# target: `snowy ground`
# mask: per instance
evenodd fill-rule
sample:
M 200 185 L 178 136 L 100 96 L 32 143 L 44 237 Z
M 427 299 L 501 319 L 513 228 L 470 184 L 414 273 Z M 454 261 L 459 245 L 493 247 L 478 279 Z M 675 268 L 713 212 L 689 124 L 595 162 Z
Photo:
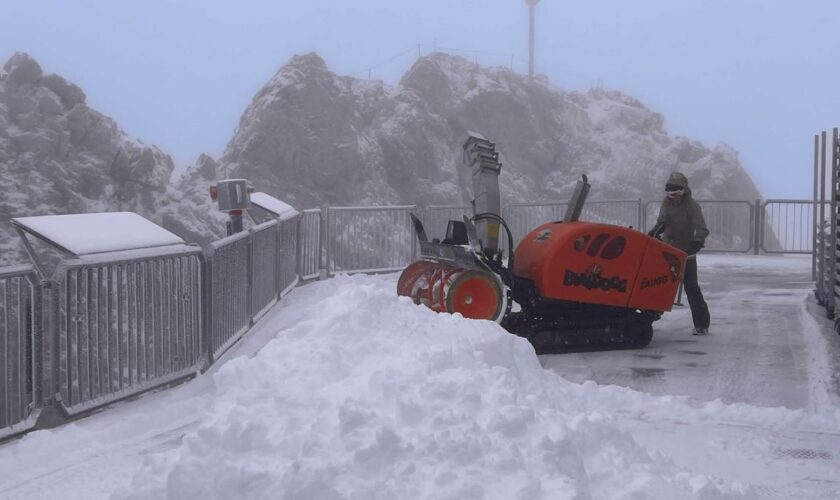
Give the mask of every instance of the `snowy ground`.
M 341 277 L 300 287 L 282 301 L 223 362 L 188 384 L 127 403 L 58 429 L 35 432 L 0 448 L 0 498 L 178 498 L 382 499 L 745 498 L 840 498 L 840 408 L 838 394 L 840 340 L 811 299 L 810 260 L 804 257 L 701 256 L 699 275 L 714 317 L 710 337 L 691 337 L 687 307 L 676 309 L 655 325 L 654 341 L 644 350 L 536 357 L 528 343 L 503 331 L 495 324 L 435 314 L 394 295 L 395 277 Z

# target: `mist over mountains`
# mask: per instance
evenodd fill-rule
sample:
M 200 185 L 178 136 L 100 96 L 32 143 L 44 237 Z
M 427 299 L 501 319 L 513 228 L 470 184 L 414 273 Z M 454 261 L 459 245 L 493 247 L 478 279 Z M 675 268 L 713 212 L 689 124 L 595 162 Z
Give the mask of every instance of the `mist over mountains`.
M 635 99 L 616 91 L 567 92 L 540 78 L 534 81 L 504 68 L 481 67 L 460 57 L 437 53 L 420 58 L 395 87 L 334 74 L 315 53 L 293 57 L 253 98 L 220 159 L 203 154 L 181 177 L 172 180 L 174 165 L 166 152 L 126 135 L 113 120 L 86 106 L 83 90 L 59 76 L 44 73 L 35 60 L 20 52 L 7 61 L 0 72 L 0 227 L 0 263 L 23 261 L 7 219 L 18 216 L 125 210 L 135 211 L 193 242 L 205 243 L 223 234 L 223 218 L 209 200 L 207 187 L 222 178 L 246 177 L 259 189 L 302 209 L 325 205 L 460 204 L 472 199 L 470 174 L 461 162 L 461 145 L 471 129 L 496 142 L 503 164 L 500 180 L 503 203 L 522 201 L 566 201 L 579 174 L 587 173 L 592 184 L 591 199 L 660 199 L 667 173 L 679 169 L 688 175 L 697 199 L 755 199 L 761 196 L 732 148 L 722 144 L 711 148 L 686 138 L 669 136 L 662 117 Z

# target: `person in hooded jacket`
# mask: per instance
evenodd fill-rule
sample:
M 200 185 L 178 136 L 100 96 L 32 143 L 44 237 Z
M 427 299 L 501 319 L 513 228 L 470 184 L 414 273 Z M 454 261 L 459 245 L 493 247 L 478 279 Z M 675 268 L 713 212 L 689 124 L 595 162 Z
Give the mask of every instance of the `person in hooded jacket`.
M 659 237 L 667 243 L 689 254 L 685 266 L 683 282 L 691 311 L 694 328 L 693 335 L 708 335 L 710 323 L 710 314 L 698 282 L 696 254 L 704 247 L 705 239 L 709 233 L 700 205 L 692 197 L 687 177 L 679 172 L 673 172 L 669 177 L 665 187 L 666 195 L 661 205 L 656 225 L 648 234 L 654 237 Z

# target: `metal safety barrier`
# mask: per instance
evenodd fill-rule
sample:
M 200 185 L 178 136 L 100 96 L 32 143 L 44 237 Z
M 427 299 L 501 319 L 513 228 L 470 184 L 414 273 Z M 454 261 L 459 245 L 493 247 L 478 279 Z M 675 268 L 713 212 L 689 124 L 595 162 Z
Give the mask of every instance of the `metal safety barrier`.
M 281 298 L 299 283 L 298 267 L 299 259 L 300 224 L 301 216 L 299 215 L 292 218 L 284 220 L 280 220 L 279 225 L 278 283 L 278 293 Z
M 211 243 L 203 250 L 187 246 L 122 254 L 108 254 L 61 262 L 52 278 L 40 283 L 31 267 L 0 268 L 0 409 L 0 440 L 32 428 L 44 405 L 57 407 L 68 418 L 147 390 L 186 379 L 211 365 L 230 349 L 280 298 L 301 282 L 338 273 L 399 271 L 416 258 L 418 243 L 409 215 L 412 211 L 423 219 L 430 238 L 444 238 L 447 222 L 472 214 L 471 206 L 451 205 L 419 209 L 415 206 L 337 207 L 308 210 L 286 219 L 269 220 L 248 230 Z M 836 224 L 822 218 L 811 202 L 800 200 L 769 200 L 765 202 L 700 200 L 711 232 L 707 250 L 803 253 L 815 248 L 815 273 L 819 273 L 818 289 L 827 308 L 835 303 L 840 287 L 837 277 Z M 591 200 L 584 208 L 580 219 L 645 229 L 659 201 L 645 204 L 639 200 Z M 516 203 L 501 209 L 516 242 L 537 226 L 563 218 L 567 203 Z M 836 218 L 836 203 L 825 202 L 820 209 Z M 817 220 L 823 220 L 820 231 L 813 231 Z
M 542 224 L 563 219 L 568 203 L 514 203 L 505 206 L 502 210 L 502 216 L 511 231 L 513 239 L 515 245 L 519 243 L 525 235 L 533 229 Z
M 441 205 L 439 206 L 430 206 L 423 210 L 421 214 L 414 214 L 422 217 L 424 228 L 429 240 L 437 239 L 442 240 L 445 238 L 449 220 L 462 221 L 464 216 L 472 217 L 473 208 L 468 205 Z
M 807 254 L 813 253 L 814 229 L 812 224 L 816 204 L 812 201 L 800 200 L 767 200 L 761 206 L 761 215 L 763 220 L 760 245 L 762 251 L 769 254 L 776 253 Z
M 250 317 L 255 321 L 274 305 L 278 298 L 278 292 L 280 265 L 279 221 L 275 219 L 258 225 L 250 229 L 250 242 L 251 254 L 249 271 L 251 276 L 250 285 L 251 291 L 250 295 L 251 301 Z
M 587 201 L 581 214 L 580 220 L 585 221 L 602 223 L 634 228 L 638 229 L 641 228 L 641 211 L 642 201 L 638 200 L 595 200 Z
M 755 205 L 749 201 L 741 200 L 696 200 L 701 207 L 705 221 L 710 233 L 703 252 L 721 252 L 744 253 L 749 252 L 755 249 L 755 236 L 761 223 L 756 217 Z M 647 201 L 644 206 L 645 215 L 643 229 L 647 231 L 653 228 L 656 222 L 662 201 Z
M 251 318 L 250 299 L 250 232 L 241 232 L 212 243 L 205 249 L 205 257 L 207 261 L 210 296 L 209 306 L 210 314 L 210 350 L 213 362 L 248 330 Z
M 834 329 L 840 334 L 840 317 L 836 317 L 836 312 L 840 306 L 840 264 L 840 251 L 837 243 L 840 238 L 838 231 L 838 215 L 840 211 L 840 141 L 840 130 L 834 128 L 830 139 L 825 131 L 814 137 L 814 195 L 815 209 L 813 213 L 814 241 L 816 248 L 812 263 L 816 285 L 815 294 L 820 305 L 824 306 L 828 317 L 835 319 Z M 830 163 L 826 162 L 830 152 Z
M 409 214 L 416 210 L 416 206 L 393 206 L 389 207 L 330 207 L 327 211 L 326 244 L 327 252 L 327 270 L 330 275 L 340 272 L 383 272 L 400 270 L 412 262 L 416 253 L 417 240 Z
M 0 438 L 30 429 L 34 426 L 36 414 L 34 408 L 39 398 L 37 392 L 38 386 L 35 380 L 35 365 L 34 360 L 35 344 L 36 278 L 34 270 L 31 266 L 16 266 L 0 269 Z
M 322 213 L 320 209 L 310 209 L 303 211 L 300 215 L 299 229 L 300 241 L 299 263 L 301 280 L 308 280 L 318 277 L 322 268 L 322 246 L 323 236 Z
M 201 250 L 195 246 L 148 256 L 85 258 L 60 263 L 49 286 L 45 290 L 53 307 L 45 353 L 53 374 L 50 386 L 56 388 L 56 402 L 66 414 L 73 415 L 193 374 L 202 354 L 202 273 Z
M 511 230 L 516 245 L 529 232 L 540 225 L 550 222 L 563 220 L 568 204 L 564 203 L 514 203 L 505 206 L 502 211 L 502 215 Z M 641 227 L 641 200 L 589 200 L 585 204 L 579 220 L 637 228 Z

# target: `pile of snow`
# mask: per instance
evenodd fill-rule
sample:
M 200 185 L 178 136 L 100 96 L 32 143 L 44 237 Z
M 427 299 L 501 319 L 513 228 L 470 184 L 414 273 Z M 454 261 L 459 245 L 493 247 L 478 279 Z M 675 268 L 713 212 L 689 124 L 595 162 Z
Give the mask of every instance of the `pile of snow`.
M 353 276 L 313 284 L 295 291 L 284 308 L 274 338 L 253 356 L 231 359 L 214 376 L 216 395 L 197 429 L 186 434 L 179 447 L 148 457 L 129 487 L 116 492 L 115 498 L 460 499 L 659 498 L 750 498 L 751 488 L 678 468 L 673 461 L 640 445 L 622 425 L 621 418 L 664 418 L 686 422 L 716 419 L 749 420 L 757 409 L 741 405 L 727 407 L 717 402 L 698 409 L 679 398 L 656 398 L 620 388 L 573 384 L 543 369 L 529 344 L 492 323 L 436 314 L 394 294 L 391 282 L 370 276 Z M 761 415 L 780 425 L 826 418 L 837 424 L 837 415 L 807 416 L 800 412 L 762 409 Z

